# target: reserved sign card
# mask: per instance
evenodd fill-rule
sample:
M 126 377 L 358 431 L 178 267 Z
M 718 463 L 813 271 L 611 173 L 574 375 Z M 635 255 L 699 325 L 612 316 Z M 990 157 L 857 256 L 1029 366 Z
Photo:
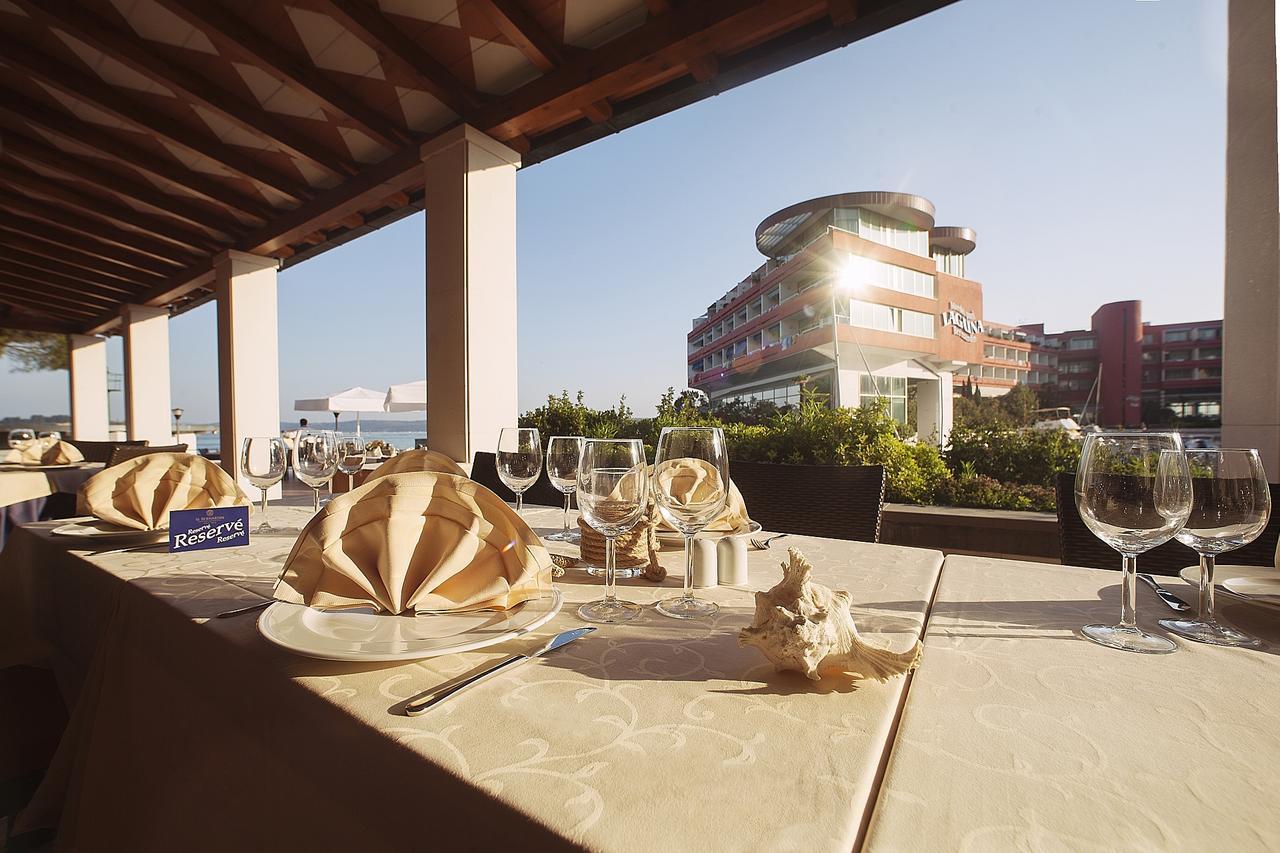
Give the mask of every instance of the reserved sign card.
M 169 552 L 179 552 L 246 545 L 249 541 L 249 506 L 172 511 L 169 516 Z

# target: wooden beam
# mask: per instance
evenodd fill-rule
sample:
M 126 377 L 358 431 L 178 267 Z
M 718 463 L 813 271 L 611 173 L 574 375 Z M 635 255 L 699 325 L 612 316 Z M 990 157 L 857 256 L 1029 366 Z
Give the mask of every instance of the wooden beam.
M 612 118 L 613 112 L 612 104 L 606 98 L 599 101 L 593 102 L 584 106 L 582 112 L 589 119 L 595 123 L 603 123 Z
M 204 287 L 212 286 L 215 277 L 212 258 L 201 261 L 176 273 L 167 280 L 142 291 L 130 303 L 156 307 L 168 305 L 187 294 Z M 119 311 L 101 313 L 82 328 L 82 334 L 98 334 L 119 324 Z
M 54 147 L 11 132 L 5 132 L 0 150 L 0 162 L 4 162 L 12 154 L 26 161 L 37 163 L 148 206 L 159 213 L 200 228 L 214 231 L 216 236 L 228 238 L 243 230 L 241 226 L 216 217 L 207 209 L 191 203 L 183 198 L 166 193 L 149 184 L 132 180 L 113 171 L 96 167 L 88 160 L 67 154 Z
M 172 273 L 172 266 L 135 253 L 85 239 L 70 231 L 55 225 L 14 216 L 0 222 L 0 230 L 21 240 L 27 250 L 47 257 L 59 258 L 69 263 L 101 270 L 117 277 L 137 278 L 152 277 L 163 278 Z
M 47 199 L 51 199 L 104 221 L 133 227 L 156 238 L 170 242 L 182 250 L 217 252 L 221 245 L 206 234 L 155 216 L 150 216 L 96 195 L 76 190 L 48 179 L 43 176 L 20 165 L 14 160 L 0 163 L 0 182 L 20 192 L 30 192 Z
M 362 0 L 320 0 L 327 13 L 377 52 L 381 58 L 396 62 L 418 81 L 419 85 L 464 119 L 481 105 L 482 99 L 479 94 L 464 84 L 445 66 L 420 47 L 382 15 L 375 4 Z
M 165 115 L 149 109 L 140 101 L 123 95 L 121 89 L 103 82 L 98 78 L 59 63 L 16 39 L 0 35 L 0 55 L 17 68 L 72 97 L 90 104 L 120 120 L 197 154 L 203 156 L 246 179 L 256 181 L 295 201 L 302 201 L 311 196 L 310 189 L 299 180 L 286 177 L 210 134 L 206 135 Z
M 252 200 L 222 183 L 192 170 L 152 151 L 121 141 L 101 127 L 81 120 L 67 113 L 59 113 L 13 92 L 5 92 L 5 99 L 0 99 L 0 114 L 14 122 L 31 125 L 64 138 L 137 170 L 144 171 L 170 182 L 208 201 L 263 221 L 275 214 L 275 210 L 258 199 Z
M 354 174 L 356 169 L 353 163 L 282 122 L 255 102 L 251 103 L 232 94 L 211 83 L 207 78 L 170 63 L 155 54 L 153 45 L 140 37 L 122 32 L 77 3 L 66 0 L 15 0 L 32 18 L 67 32 L 113 59 L 194 104 L 199 105 L 245 131 L 269 140 L 290 155 L 309 162 L 329 174 L 343 176 Z
M 160 4 L 204 32 L 225 54 L 230 53 L 259 67 L 280 81 L 309 94 L 332 112 L 345 118 L 371 137 L 394 151 L 410 141 L 409 134 L 352 93 L 331 81 L 319 69 L 304 66 L 261 32 L 228 12 L 222 4 L 198 0 L 160 0 Z
M 4 273 L 0 272 L 0 300 L 26 305 L 41 310 L 55 312 L 62 315 L 75 315 L 88 318 L 96 314 L 92 308 L 71 300 L 45 293 L 34 292 L 34 285 L 28 285 L 10 278 Z
M 714 54 L 706 54 L 701 56 L 693 57 L 686 61 L 686 67 L 697 82 L 704 83 L 709 81 L 719 74 L 719 63 Z
M 69 298 L 96 311 L 100 311 L 107 307 L 127 300 L 127 295 L 105 295 L 99 291 L 92 291 L 76 286 L 76 283 L 58 275 L 11 264 L 0 270 L 0 274 L 7 277 L 14 282 L 22 281 L 37 289 L 32 292 L 45 295 L 51 294 Z
M 191 262 L 191 256 L 174 246 L 131 231 L 95 221 L 61 208 L 22 195 L 0 190 L 0 204 L 26 217 L 66 229 L 105 244 L 122 248 L 131 252 L 154 258 L 175 266 L 183 266 Z
M 46 319 L 41 320 L 39 315 L 33 314 L 12 314 L 12 307 L 7 305 L 0 305 L 0 329 L 63 334 L 73 334 L 79 331 L 77 325 L 73 322 L 44 315 Z
M 829 10 L 828 15 L 833 25 L 837 27 L 841 27 L 853 22 L 858 16 L 858 5 L 857 0 L 829 0 Z
M 648 12 L 651 17 L 665 14 L 671 11 L 672 6 L 669 0 L 645 0 Z
M 515 0 L 474 0 L 481 10 L 507 39 L 528 58 L 533 65 L 543 72 L 549 71 L 565 62 L 563 47 L 553 40 L 528 11 Z
M 131 285 L 114 278 L 86 270 L 32 253 L 23 248 L 8 246 L 0 241 L 0 259 L 8 264 L 20 266 L 61 276 L 71 281 L 81 281 L 95 286 L 95 289 L 121 295 L 128 295 L 144 285 L 135 283 Z

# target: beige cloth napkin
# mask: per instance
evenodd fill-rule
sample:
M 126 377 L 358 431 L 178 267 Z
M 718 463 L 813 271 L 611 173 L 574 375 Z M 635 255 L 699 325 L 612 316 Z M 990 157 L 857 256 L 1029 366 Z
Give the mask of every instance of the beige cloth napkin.
M 431 472 L 408 472 L 381 477 L 333 499 L 304 529 L 287 560 L 275 598 L 316 607 L 337 608 L 372 605 L 392 614 L 417 609 L 445 610 L 485 606 L 507 609 L 551 589 L 552 565 L 549 554 L 534 532 L 494 493 L 465 477 Z
M 656 467 L 654 472 L 655 488 L 663 487 L 683 505 L 696 505 L 721 488 L 719 471 L 712 464 L 700 459 L 687 458 L 670 460 Z M 705 527 L 704 531 L 720 533 L 746 532 L 751 524 L 743 496 L 730 478 L 728 496 L 725 507 L 719 515 Z M 659 529 L 668 532 L 675 530 L 660 512 Z
M 83 454 L 73 445 L 65 441 L 56 440 L 45 449 L 39 464 L 50 465 L 72 464 L 84 461 Z
M 199 455 L 180 453 L 155 453 L 136 457 L 102 471 L 87 480 L 78 491 L 77 512 L 94 516 L 110 523 L 141 530 L 168 529 L 170 511 L 249 505 L 249 500 L 232 479 L 221 467 Z
M 25 442 L 21 447 L 8 450 L 0 460 L 6 463 L 36 466 L 43 465 L 70 464 L 83 461 L 84 457 L 77 448 L 66 442 L 50 437 Z
M 369 474 L 365 482 L 392 474 L 411 472 L 429 472 L 450 474 L 465 477 L 466 473 L 456 462 L 444 454 L 424 448 L 404 452 L 387 460 Z

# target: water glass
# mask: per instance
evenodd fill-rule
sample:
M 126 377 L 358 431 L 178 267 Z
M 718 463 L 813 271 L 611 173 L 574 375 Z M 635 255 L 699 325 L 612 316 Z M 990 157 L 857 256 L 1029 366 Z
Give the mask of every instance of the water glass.
M 1217 621 L 1215 616 L 1213 576 L 1216 556 L 1241 547 L 1255 540 L 1265 529 L 1271 509 L 1270 490 L 1260 456 L 1256 450 L 1242 449 L 1201 450 L 1186 450 L 1191 475 L 1192 503 L 1189 517 L 1185 525 L 1176 535 L 1177 540 L 1198 553 L 1200 561 L 1199 619 L 1160 619 L 1161 626 L 1186 639 L 1214 645 L 1256 647 L 1262 645 L 1260 640 Z
M 329 484 L 337 471 L 339 458 L 337 437 L 333 431 L 321 430 L 305 430 L 297 432 L 297 445 L 295 453 L 295 472 L 300 480 L 312 489 L 314 495 L 313 510 L 318 512 L 320 504 L 320 489 Z
M 1092 533 L 1122 555 L 1121 620 L 1116 626 L 1088 625 L 1081 630 L 1086 638 L 1113 648 L 1140 653 L 1170 653 L 1178 647 L 1169 639 L 1144 632 L 1136 626 L 1136 581 L 1137 555 L 1168 541 L 1184 526 L 1191 512 L 1191 477 L 1179 434 L 1167 432 L 1118 432 L 1093 433 L 1085 439 L 1075 482 L 1075 499 L 1082 519 Z
M 364 441 L 359 434 L 348 433 L 338 435 L 338 471 L 350 477 L 350 489 L 356 489 L 355 474 L 363 469 L 366 459 L 366 451 Z
M 684 588 L 682 595 L 659 602 L 656 609 L 665 615 L 684 619 L 706 617 L 718 612 L 718 604 L 696 598 L 692 590 L 693 566 L 693 542 L 695 535 L 720 515 L 727 503 L 729 483 L 728 457 L 723 431 L 717 427 L 666 427 L 661 432 L 656 451 L 652 485 L 657 506 L 665 520 L 685 536 L 685 565 Z
M 545 540 L 576 544 L 580 542 L 580 533 L 575 529 L 571 529 L 569 521 L 572 497 L 577 487 L 577 473 L 584 442 L 582 436 L 553 436 L 549 441 L 546 454 L 546 469 L 549 480 L 554 487 L 565 495 L 563 526 L 562 531 L 544 536 Z
M 36 439 L 34 431 L 23 428 L 9 431 L 8 436 L 8 441 L 10 448 L 16 449 L 20 449 Z
M 542 468 L 542 452 L 540 435 L 536 428 L 503 428 L 500 434 L 496 456 L 498 478 L 516 495 L 516 513 L 520 513 L 522 509 L 522 496 L 537 480 Z
M 648 477 L 643 445 L 639 439 L 586 439 L 578 467 L 576 493 L 583 520 L 605 538 L 604 598 L 579 606 L 578 615 L 588 622 L 611 623 L 628 621 L 640 614 L 640 607 L 635 603 L 618 599 L 615 594 L 616 574 L 615 537 L 631 530 L 646 513 L 648 497 Z
M 276 529 L 268 523 L 268 490 L 281 481 L 286 471 L 288 459 L 288 451 L 284 441 L 280 436 L 265 436 L 263 437 L 246 437 L 243 442 L 240 464 L 241 472 L 250 483 L 261 490 L 261 520 L 254 532 L 271 532 Z

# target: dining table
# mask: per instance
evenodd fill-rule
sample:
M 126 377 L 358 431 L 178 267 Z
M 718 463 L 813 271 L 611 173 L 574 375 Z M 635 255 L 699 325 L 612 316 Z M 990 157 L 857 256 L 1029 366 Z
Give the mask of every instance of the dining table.
M 80 463 L 63 466 L 46 466 L 0 465 L 0 549 L 3 549 L 9 531 L 16 525 L 40 519 L 50 497 L 56 495 L 74 495 L 84 481 L 103 468 L 103 464 Z
M 706 850 L 1275 849 L 1280 843 L 1273 768 L 1280 765 L 1280 610 L 1225 603 L 1224 615 L 1269 640 L 1262 650 L 1191 646 L 1164 657 L 1129 655 L 1082 640 L 1078 626 L 1118 616 L 1118 572 L 952 555 L 926 549 L 796 536 L 750 552 L 748 584 L 696 590 L 721 608 L 710 620 L 674 620 L 651 607 L 682 583 L 683 551 L 662 551 L 665 581 L 621 580 L 618 593 L 644 606 L 638 620 L 599 629 L 559 651 L 459 693 L 421 716 L 404 715 L 411 696 L 480 671 L 509 654 L 534 650 L 557 632 L 581 625 L 575 607 L 600 595 L 601 581 L 574 567 L 555 581 L 567 604 L 548 625 L 501 645 L 409 662 L 343 662 L 308 659 L 265 641 L 252 614 L 215 617 L 268 596 L 297 532 L 252 536 L 246 547 L 171 554 L 162 548 L 96 552 L 70 547 L 40 522 L 19 528 L 0 557 L 0 650 L 52 665 L 67 696 L 71 716 L 51 768 L 16 828 L 57 827 L 59 850 L 477 849 Z M 865 641 L 902 651 L 923 637 L 922 665 L 912 674 L 883 682 L 778 671 L 737 635 L 753 619 L 756 593 L 777 583 L 790 546 L 814 563 L 814 581 L 850 592 L 857 626 Z M 524 517 L 539 534 L 560 529 L 560 509 L 526 507 Z M 274 504 L 271 523 L 297 528 L 310 518 L 310 507 Z M 1140 621 L 1156 631 L 1158 599 L 1142 592 Z M 1191 589 L 1174 578 L 1169 587 L 1191 601 Z M 548 541 L 551 551 L 570 555 L 576 548 Z

